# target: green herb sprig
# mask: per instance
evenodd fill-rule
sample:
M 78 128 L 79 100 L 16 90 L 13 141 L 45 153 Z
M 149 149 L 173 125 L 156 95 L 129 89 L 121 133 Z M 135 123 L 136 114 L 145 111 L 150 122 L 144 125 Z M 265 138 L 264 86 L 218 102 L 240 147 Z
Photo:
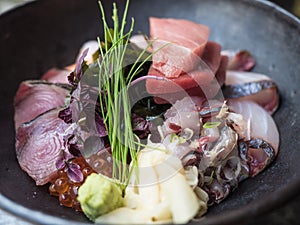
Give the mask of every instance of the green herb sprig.
M 145 51 L 142 51 L 136 60 L 126 78 L 123 73 L 123 67 L 124 57 L 129 43 L 129 39 L 133 31 L 134 23 L 134 19 L 132 18 L 129 31 L 125 34 L 125 29 L 127 13 L 128 12 L 129 0 L 127 0 L 124 11 L 121 24 L 119 24 L 119 21 L 116 4 L 113 4 L 113 14 L 112 18 L 114 25 L 113 31 L 108 27 L 105 16 L 103 5 L 99 2 L 104 29 L 104 40 L 101 42 L 100 38 L 98 38 L 100 53 L 100 58 L 98 59 L 99 69 L 99 80 L 98 78 L 100 105 L 101 111 L 107 131 L 113 158 L 113 178 L 119 180 L 124 189 L 128 184 L 132 169 L 137 168 L 137 155 L 141 146 L 140 139 L 132 131 L 130 102 L 129 98 L 128 89 L 132 80 L 144 63 L 149 60 L 150 56 L 142 57 Z M 131 162 L 131 168 L 128 167 L 128 156 L 130 156 Z M 143 58 L 142 62 L 139 61 Z

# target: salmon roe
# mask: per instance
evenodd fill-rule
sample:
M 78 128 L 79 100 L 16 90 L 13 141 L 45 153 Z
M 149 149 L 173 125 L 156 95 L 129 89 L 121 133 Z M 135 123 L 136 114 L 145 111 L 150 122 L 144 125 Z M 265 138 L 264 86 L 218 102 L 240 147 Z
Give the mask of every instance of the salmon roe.
M 75 182 L 73 181 L 68 177 L 67 172 L 65 168 L 62 169 L 57 172 L 58 176 L 51 182 L 49 187 L 49 191 L 52 196 L 57 196 L 61 205 L 74 208 L 77 211 L 82 211 L 80 204 L 77 199 L 78 194 L 78 190 L 85 180 L 87 176 L 94 172 L 94 171 L 89 165 L 83 157 L 79 157 L 74 159 L 73 158 L 72 162 L 80 166 L 80 169 L 84 176 L 84 178 L 82 182 Z

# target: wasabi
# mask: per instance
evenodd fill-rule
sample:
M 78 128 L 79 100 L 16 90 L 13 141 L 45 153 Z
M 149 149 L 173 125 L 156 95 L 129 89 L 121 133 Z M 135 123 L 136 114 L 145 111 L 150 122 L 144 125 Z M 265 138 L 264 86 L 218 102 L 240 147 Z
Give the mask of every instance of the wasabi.
M 124 206 L 124 200 L 122 196 L 122 192 L 119 186 L 108 178 L 107 178 L 100 174 L 92 173 L 94 174 L 89 175 L 86 180 L 83 184 L 79 189 L 78 194 L 78 198 L 77 198 L 81 205 L 82 210 L 89 219 L 93 221 L 98 217 L 120 207 Z

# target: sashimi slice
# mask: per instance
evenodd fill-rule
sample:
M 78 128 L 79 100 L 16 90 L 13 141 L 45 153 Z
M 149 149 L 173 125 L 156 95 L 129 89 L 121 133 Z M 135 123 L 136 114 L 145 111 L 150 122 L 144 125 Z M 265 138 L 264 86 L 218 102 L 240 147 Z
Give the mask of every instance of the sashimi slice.
M 220 65 L 216 73 L 215 77 L 221 87 L 225 82 L 226 78 L 226 74 L 228 62 L 228 57 L 226 56 L 222 56 L 221 59 Z
M 55 68 L 53 68 L 49 70 L 41 77 L 41 80 L 45 80 L 49 82 L 56 83 L 63 83 L 68 84 L 68 75 L 72 72 L 69 70 L 63 70 Z
M 203 53 L 202 59 L 207 66 L 211 69 L 214 74 L 216 73 L 220 65 L 221 61 L 221 45 L 215 42 L 209 41 L 207 44 Z
M 265 75 L 251 72 L 235 71 L 227 71 L 225 83 L 225 86 L 223 90 L 224 96 L 229 99 L 250 100 L 255 102 L 264 108 L 271 114 L 275 112 L 279 105 L 279 95 L 278 88 L 275 82 L 269 77 Z
M 217 83 L 215 79 L 210 85 L 206 86 L 205 91 L 205 93 L 199 86 L 191 88 L 186 90 L 182 90 L 174 93 L 156 94 L 154 98 L 155 103 L 160 104 L 173 104 L 180 99 L 182 99 L 185 97 L 194 97 L 192 96 L 202 97 L 205 99 L 209 99 L 215 96 L 217 96 L 216 95 L 220 89 L 220 87 L 218 83 Z
M 163 19 L 151 17 L 150 20 L 150 33 L 151 37 L 154 41 L 152 50 L 157 51 L 153 56 L 153 67 L 162 73 L 167 77 L 172 78 L 180 76 L 184 72 L 188 72 L 194 69 L 203 53 L 209 36 L 210 31 L 209 28 L 203 25 L 195 23 L 191 21 L 174 19 Z
M 246 161 L 249 167 L 249 174 L 251 177 L 256 175 L 262 171 L 274 160 L 278 153 L 280 143 L 279 134 L 276 124 L 272 117 L 268 113 L 266 110 L 254 102 L 250 101 L 240 100 L 229 100 L 228 104 L 231 110 L 242 115 L 245 120 L 249 123 L 249 128 L 250 140 L 240 140 L 239 145 L 240 155 L 242 159 Z
M 147 79 L 146 82 L 146 88 L 148 93 L 153 94 L 162 94 L 179 92 L 180 91 L 185 90 L 196 87 L 200 87 L 199 86 L 203 88 L 210 84 L 214 77 L 214 74 L 209 70 L 196 70 L 191 72 L 183 74 L 180 77 L 176 78 L 170 78 L 162 80 L 156 79 Z M 164 77 L 164 74 L 161 73 L 152 67 L 149 70 L 148 74 L 160 77 Z
M 203 53 L 203 61 L 202 59 L 194 70 L 186 73 L 182 73 L 179 77 L 170 78 L 169 76 L 167 82 L 163 80 L 148 79 L 146 82 L 146 87 L 148 92 L 152 94 L 156 94 L 173 93 L 193 88 L 201 86 L 202 89 L 212 81 L 214 77 L 216 72 L 219 72 L 219 77 L 222 84 L 223 84 L 226 71 L 224 67 L 228 63 L 224 57 L 222 68 L 220 68 L 221 58 L 220 51 L 221 53 L 221 46 L 214 42 L 208 42 L 204 52 Z M 155 69 L 153 64 L 148 73 L 156 76 L 163 77 L 166 75 Z
M 55 84 L 44 81 L 38 80 L 28 80 L 30 81 L 25 81 L 21 83 L 17 92 L 14 99 L 15 113 L 14 117 L 16 130 L 22 123 L 27 122 L 33 119 L 42 113 L 46 112 L 50 109 L 57 107 L 64 106 L 66 96 L 69 94 L 70 88 L 67 84 Z
M 62 109 L 53 109 L 37 117 L 33 120 L 27 123 L 22 124 L 17 130 L 16 135 L 16 150 L 17 158 L 21 167 L 28 175 L 34 179 L 37 185 L 44 185 L 56 176 L 56 162 L 60 156 L 60 152 L 64 145 L 63 140 L 65 132 L 70 125 L 65 123 L 58 116 L 58 112 Z
M 229 60 L 228 66 L 227 68 L 228 70 L 243 71 L 250 71 L 256 64 L 256 62 L 253 56 L 246 50 L 237 51 L 231 50 L 225 50 L 221 52 L 222 55 L 227 56 L 228 56 Z

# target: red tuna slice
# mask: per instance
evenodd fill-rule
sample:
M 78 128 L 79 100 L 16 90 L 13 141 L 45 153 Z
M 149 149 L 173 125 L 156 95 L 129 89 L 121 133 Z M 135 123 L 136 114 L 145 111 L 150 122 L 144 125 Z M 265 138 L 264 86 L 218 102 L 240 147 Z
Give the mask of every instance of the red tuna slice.
M 60 156 L 60 152 L 63 147 L 63 139 L 65 130 L 70 126 L 62 120 L 58 118 L 58 112 L 62 109 L 53 109 L 37 117 L 33 120 L 27 123 L 22 124 L 17 130 L 16 135 L 16 152 L 18 161 L 21 167 L 28 175 L 34 179 L 37 185 L 44 185 L 56 176 L 57 169 L 55 164 Z
M 216 73 L 215 77 L 221 87 L 225 82 L 226 76 L 226 74 L 227 68 L 229 60 L 227 56 L 222 56 L 221 59 L 220 65 Z
M 227 70 L 247 71 L 249 71 L 255 66 L 256 62 L 254 58 L 251 54 L 251 53 L 246 50 L 239 51 L 229 50 L 225 50 L 220 53 L 223 55 L 228 56 L 229 60 Z
M 21 83 L 17 92 L 14 100 L 15 112 L 14 118 L 15 122 L 15 128 L 18 128 L 22 123 L 27 122 L 31 120 L 41 114 L 53 108 L 63 106 L 65 103 L 65 98 L 69 93 L 70 89 L 69 85 L 63 84 L 53 84 L 45 81 L 37 80 L 32 80 L 30 81 L 25 81 Z
M 146 88 L 148 93 L 153 94 L 163 94 L 179 92 L 180 91 L 185 90 L 196 87 L 200 87 L 204 88 L 206 86 L 210 84 L 214 77 L 214 74 L 208 69 L 204 69 L 206 70 L 198 70 L 187 73 L 180 75 L 180 77 L 176 78 L 168 78 L 163 80 L 157 79 L 147 79 L 146 82 Z M 153 75 L 159 77 L 165 77 L 163 74 L 156 70 L 152 67 L 151 66 L 148 72 L 149 75 Z
M 211 84 L 206 86 L 205 91 L 205 95 L 202 90 L 199 86 L 173 93 L 161 94 L 157 94 L 154 98 L 155 102 L 158 104 L 167 104 L 169 103 L 174 104 L 178 99 L 182 99 L 187 96 L 206 96 L 206 98 L 210 98 L 215 96 L 218 92 L 219 91 L 221 86 L 225 83 L 226 73 L 228 62 L 228 57 L 226 56 L 222 56 L 221 60 L 220 65 L 216 73 L 215 79 L 211 82 Z M 218 83 L 217 85 L 215 82 L 216 80 Z
M 40 78 L 43 80 L 45 80 L 49 82 L 56 83 L 63 83 L 68 84 L 68 78 L 67 78 L 71 71 L 67 70 L 62 70 L 55 68 L 53 68 L 49 70 Z
M 221 62 L 221 45 L 215 42 L 213 42 L 209 41 L 207 44 L 203 53 L 202 59 L 212 71 L 215 74 L 217 72 Z
M 221 87 L 220 82 L 224 82 L 225 78 L 226 66 L 226 57 L 224 63 L 220 69 L 219 76 L 220 80 L 213 78 L 206 83 L 200 84 L 195 81 L 194 78 L 198 79 L 198 82 L 202 82 L 201 78 L 205 77 L 207 74 L 197 71 L 188 74 L 182 75 L 178 78 L 161 80 L 151 78 L 146 80 L 146 88 L 148 92 L 153 95 L 156 103 L 161 104 L 171 103 L 172 104 L 178 100 L 188 96 L 195 96 L 202 97 L 206 99 L 213 98 L 219 92 Z M 150 67 L 149 73 L 154 76 L 163 77 L 163 75 L 154 69 Z M 211 75 L 211 72 L 206 72 Z
M 154 99 L 155 103 L 160 104 L 173 104 L 177 101 L 186 97 L 191 96 L 189 97 L 195 96 L 200 97 L 204 99 L 209 99 L 215 96 L 217 96 L 216 95 L 220 89 L 220 87 L 217 81 L 214 78 L 214 82 L 213 80 L 210 85 L 207 85 L 205 89 L 205 94 L 203 91 L 199 86 L 173 93 L 161 94 L 159 94 L 155 95 Z
M 209 84 L 213 79 L 215 73 L 219 70 L 221 59 L 221 46 L 214 42 L 208 42 L 205 49 L 203 53 L 203 60 L 198 66 L 195 70 L 190 72 L 181 74 L 179 77 L 173 78 L 167 78 L 170 82 L 167 84 L 168 81 L 161 80 L 149 79 L 146 82 L 147 91 L 151 94 L 157 94 L 172 93 L 182 91 L 181 89 L 188 89 L 200 86 L 204 89 L 204 86 Z M 164 77 L 164 74 L 154 68 L 153 64 L 148 73 L 155 76 Z M 225 71 L 223 66 L 219 73 L 219 78 L 225 75 Z M 224 61 L 223 64 L 228 63 Z
M 210 29 L 203 25 L 195 23 L 191 21 L 174 19 L 163 19 L 150 17 L 150 33 L 151 37 L 154 41 L 152 50 L 157 51 L 153 56 L 153 66 L 167 77 L 178 77 L 183 72 L 188 72 L 192 70 L 197 66 L 199 59 L 202 55 L 209 37 Z

